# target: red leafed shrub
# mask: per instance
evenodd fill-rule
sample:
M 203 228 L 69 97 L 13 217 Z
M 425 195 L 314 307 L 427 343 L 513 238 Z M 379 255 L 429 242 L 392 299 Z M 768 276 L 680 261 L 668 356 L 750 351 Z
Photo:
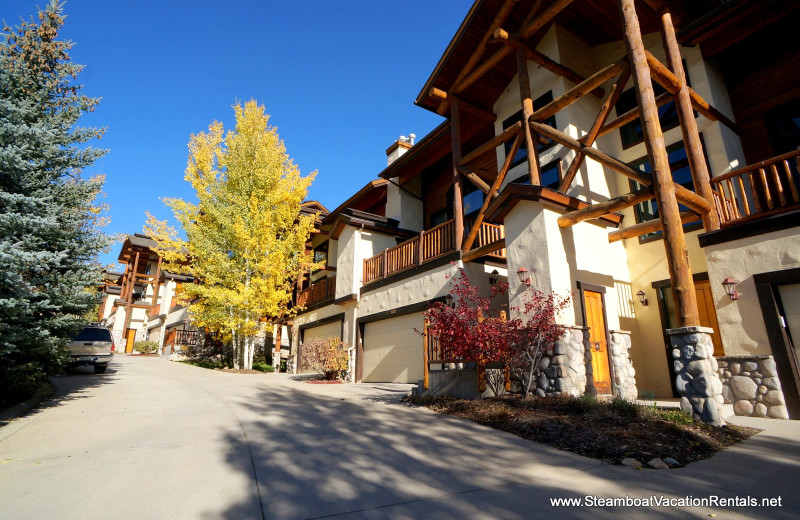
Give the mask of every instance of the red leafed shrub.
M 327 380 L 334 380 L 343 377 L 348 367 L 348 354 L 341 342 L 338 338 L 331 337 L 329 338 L 314 338 L 304 342 L 301 348 L 302 360 L 303 367 L 309 367 L 321 375 Z
M 471 284 L 465 271 L 461 269 L 458 276 L 453 278 L 450 291 L 453 301 L 452 306 L 442 302 L 433 303 L 424 314 L 429 321 L 428 332 L 439 338 L 442 359 L 454 359 L 484 360 L 488 362 L 501 361 L 521 383 L 523 396 L 527 396 L 532 386 L 537 368 L 544 353 L 552 349 L 556 341 L 564 335 L 564 327 L 556 322 L 556 316 L 570 304 L 570 297 L 543 293 L 534 289 L 527 290 L 523 306 L 519 310 L 525 318 L 511 320 L 502 318 L 496 310 L 506 305 L 493 306 L 492 302 L 496 297 L 504 296 L 509 286 L 503 282 L 492 286 L 488 297 L 481 296 L 479 289 Z

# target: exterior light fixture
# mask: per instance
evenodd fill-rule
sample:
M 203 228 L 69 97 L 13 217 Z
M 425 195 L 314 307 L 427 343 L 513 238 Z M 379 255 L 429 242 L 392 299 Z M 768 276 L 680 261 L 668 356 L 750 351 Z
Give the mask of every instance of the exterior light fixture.
M 643 290 L 639 290 L 636 294 L 637 297 L 642 306 L 647 306 L 648 304 L 648 300 L 647 300 L 645 292 Z
M 530 286 L 531 282 L 530 281 L 530 274 L 528 270 L 524 267 L 521 267 L 517 272 L 520 281 L 523 285 Z
M 491 285 L 495 285 L 498 281 L 499 277 L 499 273 L 496 269 L 494 270 L 493 270 L 489 277 L 489 281 Z
M 454 299 L 452 295 L 450 294 L 448 294 L 445 298 L 445 302 L 446 306 L 450 307 L 454 307 Z
M 730 277 L 726 277 L 722 282 L 722 284 L 726 293 L 730 298 L 731 301 L 739 299 L 739 294 L 736 289 L 737 281 Z

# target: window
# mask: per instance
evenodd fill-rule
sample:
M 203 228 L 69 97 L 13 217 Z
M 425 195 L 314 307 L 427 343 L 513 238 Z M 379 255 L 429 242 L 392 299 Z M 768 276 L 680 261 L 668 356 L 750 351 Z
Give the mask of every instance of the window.
M 800 147 L 800 98 L 768 111 L 764 115 L 765 122 L 773 149 L 773 154 L 780 155 L 792 151 Z
M 533 101 L 533 109 L 538 110 L 553 101 L 552 91 L 549 91 Z M 512 168 L 527 160 L 527 146 L 524 139 L 511 165 Z M 507 129 L 511 126 L 523 119 L 523 112 L 522 109 L 502 122 L 503 130 Z M 538 142 L 538 149 L 539 153 L 549 148 L 555 144 L 552 140 L 546 140 L 546 143 Z M 542 122 L 555 129 L 556 123 L 555 114 Z M 513 145 L 513 140 L 510 140 L 505 143 L 505 155 L 509 154 Z
M 540 168 L 540 177 L 541 185 L 550 189 L 557 190 L 561 180 L 561 172 L 560 159 L 557 159 Z M 530 184 L 530 177 L 528 173 L 526 173 L 511 182 L 515 184 Z
M 327 266 L 328 250 L 328 243 L 327 241 L 322 244 L 318 245 L 313 251 L 313 260 L 315 263 L 322 262 Z
M 628 148 L 644 141 L 641 119 L 637 119 L 621 127 L 620 132 L 623 148 Z M 679 125 L 679 121 L 677 111 L 674 101 L 671 101 L 666 104 L 658 108 L 659 119 L 663 133 L 664 132 Z M 635 89 L 631 88 L 621 94 L 619 99 L 615 106 L 617 117 L 637 107 Z M 664 88 L 657 83 L 653 83 L 654 94 L 656 97 L 666 92 Z
M 463 193 L 462 197 L 463 205 L 463 212 L 466 217 L 478 211 L 481 207 L 484 201 L 484 193 L 477 188 L 474 184 L 469 183 L 462 184 Z
M 693 182 L 684 143 L 680 142 L 667 147 L 670 170 L 672 174 L 673 182 L 690 190 L 694 190 Z M 658 210 L 655 198 L 651 200 L 634 205 L 634 212 L 637 224 L 658 218 Z M 632 168 L 648 174 L 653 174 L 647 156 L 629 164 Z M 640 236 L 640 243 L 661 237 L 661 230 Z M 630 180 L 631 190 L 639 190 L 645 188 L 640 183 Z M 684 225 L 684 230 L 690 230 L 698 228 L 701 224 L 695 222 Z M 688 211 L 687 207 L 679 204 L 680 211 Z
M 448 220 L 448 212 L 446 208 L 435 212 L 431 214 L 430 219 L 430 227 L 434 227 L 440 224 L 442 224 Z

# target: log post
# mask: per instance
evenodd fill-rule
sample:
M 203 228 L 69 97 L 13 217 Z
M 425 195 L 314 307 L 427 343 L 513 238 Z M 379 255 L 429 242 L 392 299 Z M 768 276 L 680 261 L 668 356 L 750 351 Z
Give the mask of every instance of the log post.
M 128 296 L 127 301 L 126 308 L 125 321 L 123 330 L 125 331 L 129 328 L 132 315 L 132 307 L 133 303 L 132 299 L 136 281 L 136 276 L 140 256 L 140 252 L 137 250 L 132 272 L 129 278 Z M 126 340 L 127 342 L 127 335 Z
M 516 56 L 520 94 L 523 112 L 523 128 L 527 150 L 527 159 L 531 185 L 540 185 L 540 172 L 539 172 L 537 144 L 536 139 L 529 125 L 527 124 L 534 112 L 527 66 L 527 59 L 523 48 L 519 47 L 516 50 Z
M 625 43 L 630 63 L 638 105 L 641 109 L 643 133 L 649 161 L 653 171 L 653 187 L 663 228 L 664 243 L 673 290 L 679 327 L 699 326 L 699 316 L 692 275 L 679 208 L 670 171 L 668 158 L 660 125 L 647 59 L 633 0 L 620 0 L 620 7 Z
M 464 237 L 464 226 L 461 175 L 458 167 L 461 159 L 461 147 L 460 114 L 459 103 L 456 99 L 451 104 L 451 135 L 452 157 L 454 200 L 454 218 L 455 232 L 454 243 L 456 251 L 461 250 Z
M 681 83 L 681 87 L 675 96 L 676 107 L 679 118 L 681 130 L 691 172 L 695 191 L 712 205 L 714 201 L 710 184 L 710 178 L 701 143 L 680 53 L 680 49 L 672 22 L 671 15 L 668 11 L 661 15 L 663 44 L 666 53 L 668 65 Z M 702 215 L 703 225 L 706 231 L 714 231 L 720 228 L 719 218 L 714 210 Z

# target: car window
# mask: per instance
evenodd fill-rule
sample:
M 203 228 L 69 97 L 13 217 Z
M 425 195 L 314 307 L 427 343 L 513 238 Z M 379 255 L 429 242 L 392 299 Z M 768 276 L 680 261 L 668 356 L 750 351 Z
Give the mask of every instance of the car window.
M 111 341 L 111 336 L 110 332 L 106 329 L 94 327 L 87 327 L 82 330 L 78 335 L 73 338 L 74 341 L 82 341 L 86 342 L 93 341 Z

